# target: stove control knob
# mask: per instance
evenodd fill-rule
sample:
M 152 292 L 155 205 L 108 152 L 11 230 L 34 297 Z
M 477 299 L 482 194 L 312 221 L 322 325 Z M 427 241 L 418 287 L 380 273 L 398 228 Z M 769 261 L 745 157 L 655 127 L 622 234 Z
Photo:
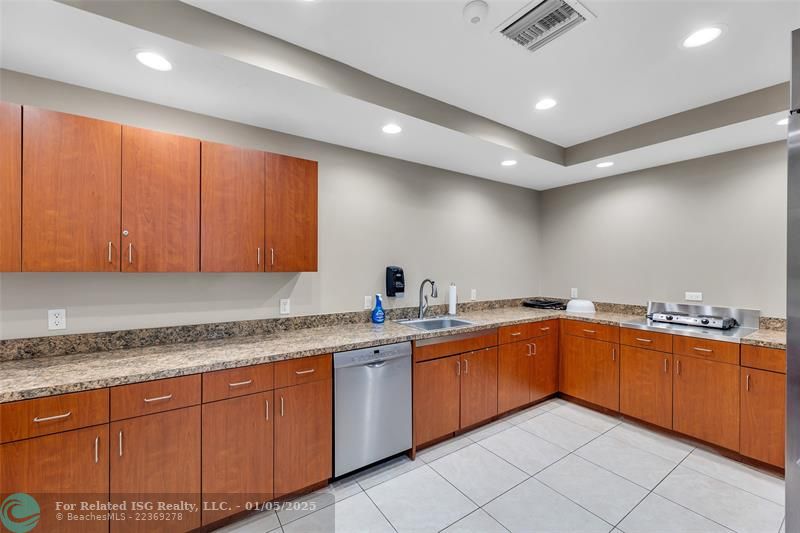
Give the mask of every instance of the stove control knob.
M 705 325 L 709 324 L 709 320 L 704 318 L 704 319 L 701 320 L 701 323 Z
M 673 320 L 673 316 L 669 315 L 665 318 L 668 320 Z

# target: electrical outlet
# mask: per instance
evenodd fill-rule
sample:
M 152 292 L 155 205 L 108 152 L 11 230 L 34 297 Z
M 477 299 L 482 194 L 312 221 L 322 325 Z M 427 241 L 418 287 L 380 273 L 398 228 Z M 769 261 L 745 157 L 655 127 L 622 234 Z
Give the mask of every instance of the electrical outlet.
M 571 288 L 570 293 L 570 297 L 573 298 L 578 298 L 578 288 Z
M 470 292 L 470 300 L 474 301 L 477 300 L 477 289 L 472 288 Z
M 702 292 L 685 292 L 685 300 L 690 301 L 702 301 L 703 299 Z
M 280 314 L 289 314 L 290 312 L 290 299 L 281 299 L 280 302 Z
M 65 309 L 55 309 L 53 310 L 48 310 L 48 330 L 62 330 L 66 329 L 66 313 Z
M 364 309 L 371 309 L 372 307 L 372 297 L 373 296 L 367 295 L 365 296 L 364 297 Z

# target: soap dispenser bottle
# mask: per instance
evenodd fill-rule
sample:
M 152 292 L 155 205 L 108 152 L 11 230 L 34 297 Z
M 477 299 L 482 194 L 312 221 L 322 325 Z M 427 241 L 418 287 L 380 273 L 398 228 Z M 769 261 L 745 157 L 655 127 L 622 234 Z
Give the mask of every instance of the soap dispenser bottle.
M 372 322 L 376 324 L 383 324 L 385 320 L 385 314 L 384 310 L 382 306 L 382 298 L 379 292 L 375 297 L 375 305 L 373 311 L 372 309 L 371 318 Z

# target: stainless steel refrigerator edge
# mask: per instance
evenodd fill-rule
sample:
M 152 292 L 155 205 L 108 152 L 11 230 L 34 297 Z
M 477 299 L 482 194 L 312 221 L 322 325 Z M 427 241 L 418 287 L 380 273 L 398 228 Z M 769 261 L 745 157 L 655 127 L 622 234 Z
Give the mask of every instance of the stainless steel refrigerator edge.
M 792 67 L 790 112 L 788 134 L 788 189 L 787 310 L 788 324 L 787 401 L 786 492 L 786 533 L 800 533 L 800 28 L 792 33 Z

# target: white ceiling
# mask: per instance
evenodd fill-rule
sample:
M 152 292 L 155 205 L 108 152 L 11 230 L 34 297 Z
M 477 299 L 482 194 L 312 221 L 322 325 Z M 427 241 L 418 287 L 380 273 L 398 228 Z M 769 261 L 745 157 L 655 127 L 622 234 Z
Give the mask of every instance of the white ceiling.
M 581 3 L 596 16 L 532 54 L 496 33 L 496 28 L 526 5 L 535 5 L 541 0 L 489 0 L 489 19 L 477 29 L 464 23 L 461 12 L 466 0 L 409 1 L 370 0 L 262 1 L 185 0 L 191 4 L 337 60 L 391 82 L 438 99 L 565 147 L 666 116 L 789 80 L 790 32 L 800 26 L 800 1 L 775 1 L 585 0 Z M 728 27 L 722 38 L 708 46 L 689 50 L 679 44 L 694 30 L 713 23 Z M 550 111 L 535 111 L 532 105 L 542 97 L 554 97 L 560 104 Z
M 785 138 L 785 129 L 775 126 L 778 116 L 766 117 L 613 156 L 616 166 L 603 170 L 595 168 L 596 161 L 565 167 L 409 116 L 214 53 L 52 1 L 1 1 L 0 6 L 0 67 L 222 118 L 535 189 L 544 189 Z M 176 65 L 171 73 L 158 73 L 136 63 L 132 52 L 142 48 L 158 50 Z M 405 129 L 399 136 L 382 135 L 379 128 L 388 121 L 398 122 Z M 301 2 L 303 11 L 321 7 L 325 0 Z M 519 165 L 507 168 L 498 165 L 504 159 L 518 159 Z M 434 69 L 423 73 L 433 80 L 443 77 Z M 363 46 L 379 55 L 382 44 Z M 341 30 L 342 35 L 358 28 L 354 23 Z M 475 91 L 458 90 L 450 92 L 454 97 Z M 282 8 L 301 9 L 295 2 Z M 588 118 L 595 112 L 587 108 L 585 114 Z M 569 107 L 562 103 L 559 110 Z

